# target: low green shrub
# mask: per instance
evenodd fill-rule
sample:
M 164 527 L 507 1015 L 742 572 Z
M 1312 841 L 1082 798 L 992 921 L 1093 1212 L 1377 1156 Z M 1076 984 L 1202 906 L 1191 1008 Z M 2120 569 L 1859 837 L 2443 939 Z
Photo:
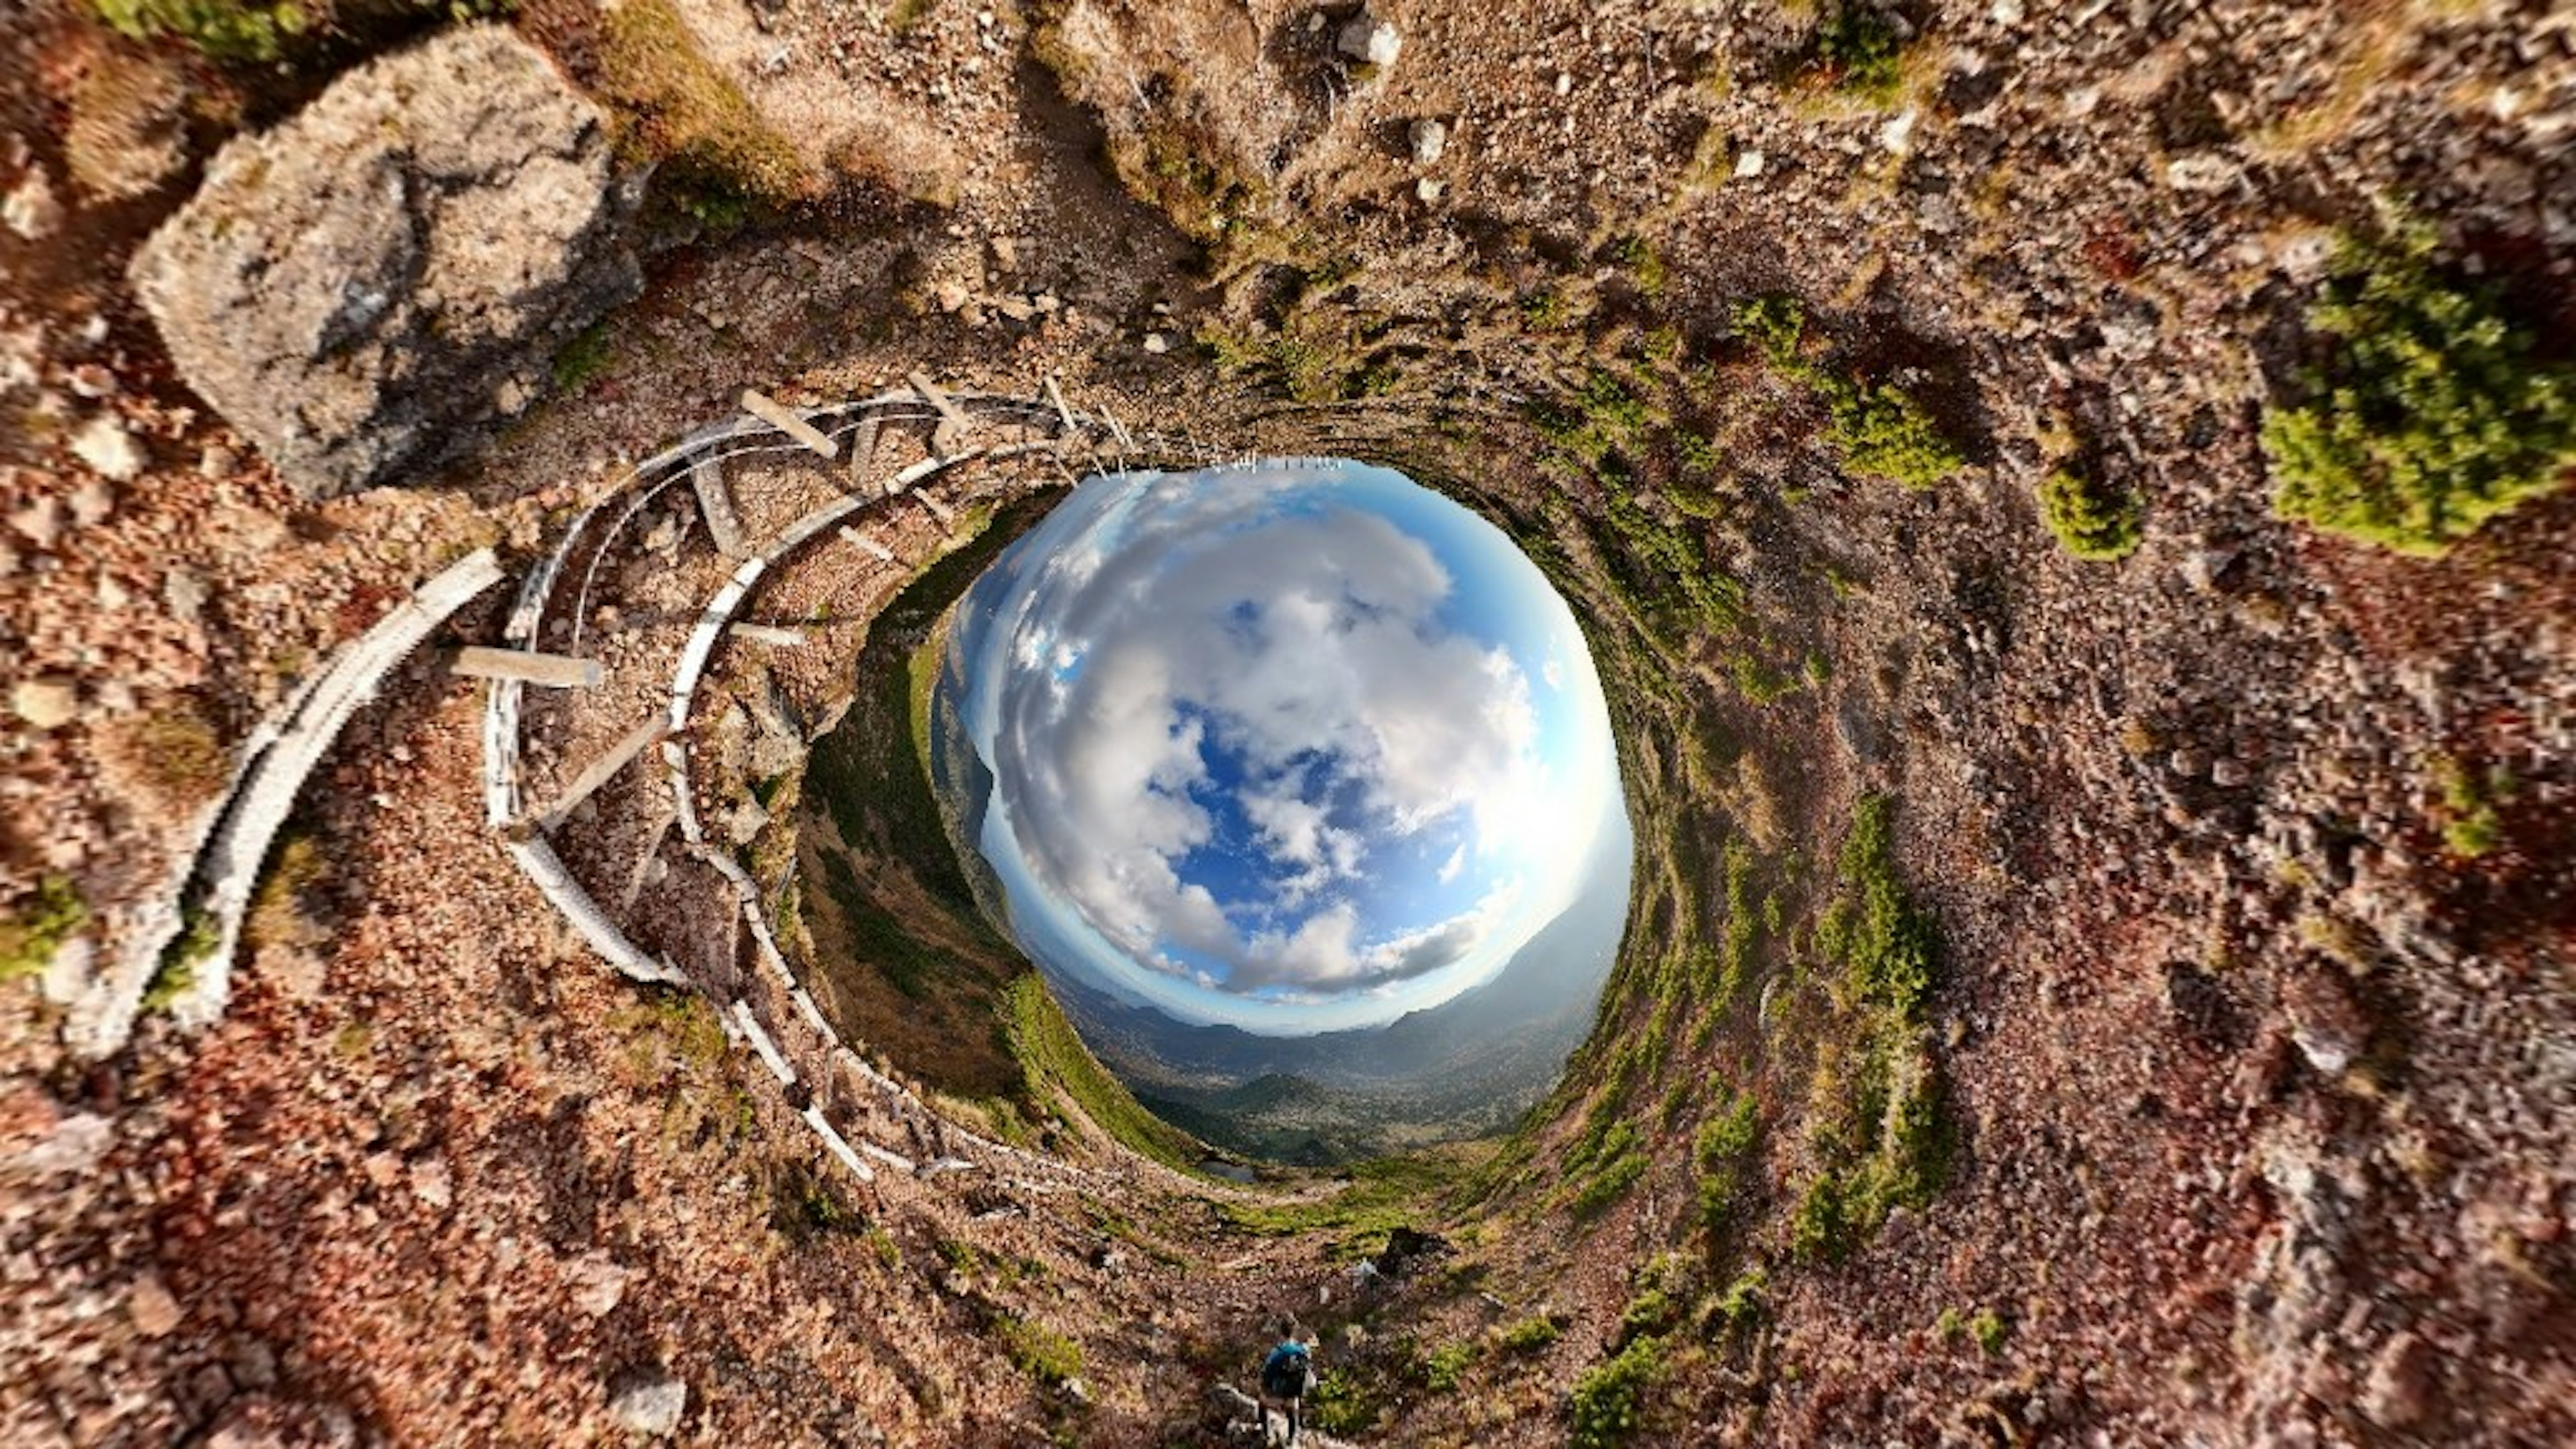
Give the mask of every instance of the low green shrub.
M 1833 436 L 1853 470 L 1918 491 L 1934 487 L 1964 465 L 1965 459 L 1953 448 L 1916 398 L 1891 384 L 1873 385 L 1850 380 L 1830 379 L 1818 384 L 1833 420 Z
M 1829 435 L 1852 471 L 1918 490 L 1933 487 L 1964 466 L 1965 460 L 1917 398 L 1891 383 L 1873 383 L 1828 367 L 1806 355 L 1804 309 L 1795 299 L 1774 294 L 1739 305 L 1732 316 L 1734 330 L 1774 368 L 1810 387 L 1825 406 L 1831 423 Z
M 2048 528 L 2073 557 L 2090 561 L 2117 561 L 2136 551 L 2141 535 L 2140 510 L 2136 495 L 2111 489 L 2072 469 L 2059 469 L 2050 474 L 2039 487 L 2039 499 Z
M 2347 241 L 2306 321 L 2325 351 L 2298 379 L 2302 400 L 2270 407 L 2261 428 L 2280 515 L 2410 556 L 2439 556 L 2499 514 L 2565 486 L 2576 463 L 2576 366 L 2539 360 L 2533 332 L 2510 322 L 2495 287 L 2455 281 L 2436 266 L 2436 239 L 2427 228 L 2403 228 L 2387 242 Z
M 93 0 L 98 14 L 112 28 L 135 41 L 169 37 L 185 42 L 214 60 L 271 63 L 281 58 L 287 44 L 310 29 L 311 17 L 303 7 L 293 3 L 264 5 L 237 0 Z
M 48 875 L 25 897 L 14 903 L 0 919 L 0 984 L 46 971 L 60 947 L 87 923 L 90 912 L 69 879 L 60 875 Z
M 1842 0 L 1831 7 L 1820 21 L 1810 54 L 1810 65 L 1840 88 L 1877 101 L 1893 99 L 1901 89 L 1904 40 L 1892 18 L 1866 0 Z
M 1556 1343 L 1561 1338 L 1565 1325 L 1564 1320 L 1554 1315 L 1540 1313 L 1500 1331 L 1497 1344 L 1507 1352 L 1524 1355 L 1537 1353 Z
M 2481 775 L 2455 756 L 2444 754 L 2434 757 L 2431 773 L 2442 799 L 2442 834 L 2449 853 L 2463 860 L 2474 860 L 2492 851 L 2502 840 L 2502 822 L 2496 804 L 2512 797 L 2516 785 L 2510 772 L 2497 765 Z
M 1011 1361 L 1039 1383 L 1057 1387 L 1080 1376 L 1085 1362 L 1078 1342 L 1028 1319 L 1005 1313 L 997 1316 L 993 1327 Z
M 1479 1355 L 1479 1344 L 1473 1340 L 1465 1340 L 1443 1346 L 1427 1356 L 1423 1362 L 1423 1379 L 1427 1389 L 1441 1393 L 1453 1392 L 1463 1383 L 1466 1373 Z
M 1318 1376 L 1315 1387 L 1305 1400 L 1305 1421 L 1322 1432 L 1340 1435 L 1363 1433 L 1374 1427 L 1385 1408 L 1375 1393 L 1353 1373 L 1344 1369 L 1327 1369 Z
M 166 946 L 141 998 L 142 1009 L 148 1012 L 164 1011 L 196 987 L 198 967 L 214 955 L 220 943 L 220 923 L 213 912 L 197 902 L 184 906 L 180 933 Z
M 1605 1449 L 1628 1442 L 1646 1424 L 1646 1396 L 1663 1368 L 1664 1339 L 1644 1336 L 1631 1342 L 1615 1356 L 1583 1374 L 1575 1383 L 1569 1401 L 1572 1430 L 1569 1442 L 1577 1449 Z
M 1968 1321 L 1967 1329 L 1984 1353 L 1990 1356 L 2000 1354 L 2008 1338 L 2008 1327 L 2002 1318 L 1991 1309 L 1981 1309 Z

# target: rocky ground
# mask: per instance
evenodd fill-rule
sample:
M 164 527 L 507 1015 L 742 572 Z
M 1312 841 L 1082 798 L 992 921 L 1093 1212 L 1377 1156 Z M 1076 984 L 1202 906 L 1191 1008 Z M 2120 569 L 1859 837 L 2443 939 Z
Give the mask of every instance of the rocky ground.
M 279 66 L 125 36 L 54 4 L 0 11 L 0 282 L 0 677 L 0 896 L 23 923 L 53 880 L 75 887 L 88 921 L 6 996 L 0 1053 L 0 1248 L 10 1442 L 454 1442 L 681 1437 L 846 1443 L 1215 1442 L 1272 1310 L 1309 1309 L 1373 1442 L 1610 1442 L 1579 1407 L 1640 1337 L 1662 1346 L 1631 1397 L 1638 1442 L 2563 1443 L 2576 1436 L 2576 1022 L 2569 830 L 2576 777 L 2575 497 L 2541 500 L 2435 562 L 2394 557 L 2275 517 L 2256 431 L 2338 232 L 2404 204 L 2562 352 L 2576 332 L 2576 23 L 2547 3 L 1897 5 L 1884 82 L 1818 47 L 1837 5 L 1343 6 L 678 1 L 614 16 L 547 0 L 513 22 L 582 89 L 555 112 L 573 175 L 450 175 L 371 131 L 330 152 L 412 199 L 410 231 L 348 204 L 336 245 L 368 251 L 386 298 L 272 269 L 241 305 L 281 322 L 244 393 L 128 264 L 174 213 L 296 237 L 295 170 L 214 159 L 232 131 L 282 122 L 351 62 L 431 27 L 335 14 Z M 456 554 L 493 542 L 521 569 L 628 466 L 759 387 L 794 405 L 866 395 L 914 373 L 1027 396 L 1049 375 L 1173 462 L 1253 448 L 1388 459 L 1558 544 L 1588 615 L 1617 615 L 1603 531 L 1622 485 L 1532 416 L 1589 406 L 1646 508 L 1741 588 L 1751 625 L 1658 644 L 1671 697 L 1624 702 L 1643 835 L 1744 838 L 1784 897 L 1803 900 L 1863 794 L 1893 797 L 1902 874 L 1939 924 L 1942 969 L 1923 1020 L 1959 1141 L 1946 1186 L 1835 1265 L 1791 1251 L 1830 1003 L 1795 924 L 1755 952 L 1759 996 L 1657 1066 L 1634 1187 L 1591 1216 L 1503 1175 L 1477 1206 L 1417 1207 L 1460 1241 L 1445 1266 L 1351 1302 L 1348 1225 L 1264 1238 L 1224 1226 L 1234 1191 L 1163 1171 L 1068 1121 L 1058 1170 L 848 1179 L 710 1007 L 615 978 L 510 867 L 481 814 L 481 693 L 429 650 L 399 671 L 311 781 L 293 830 L 319 857 L 267 911 L 223 1021 L 191 1037 L 148 1010 L 130 1044 L 92 1047 L 117 956 L 173 888 L 240 743 L 303 674 Z M 1775 290 L 1799 296 L 1835 355 L 1924 396 L 1967 464 L 1929 493 L 1847 476 L 1810 396 L 1731 337 L 1736 305 Z M 657 651 L 728 566 L 676 508 L 645 519 L 598 615 L 600 653 Z M 763 598 L 772 622 L 830 616 L 776 687 L 818 716 L 885 580 L 804 565 Z M 2033 489 L 2071 452 L 2145 505 L 2143 545 L 2117 564 L 2069 558 L 2043 528 Z M 1701 1081 L 1761 1100 L 1748 1218 L 1710 1242 L 1691 1207 Z M 637 909 L 635 930 L 720 984 L 755 978 L 720 892 L 684 862 Z M 638 771 L 563 840 L 594 896 L 627 900 L 650 791 Z M 1622 1327 L 1659 1275 L 1702 1302 L 1761 1267 L 1761 1321 Z M 1712 851 L 1640 925 L 1632 956 L 1723 925 Z M 1544 1169 L 1612 1094 L 1583 1060 L 1517 1150 Z M 2453 848 L 2445 762 L 2511 779 L 2488 850 Z M 619 723 L 535 712 L 541 772 L 577 766 Z M 1614 986 L 1605 1049 L 1685 1030 Z M 493 641 L 508 604 L 495 590 L 439 639 Z M 328 467 L 434 414 L 454 436 Z M 942 1126 L 883 1118 L 886 1146 L 931 1161 Z M 212 217 L 242 179 L 283 222 Z M 1682 436 L 1711 450 L 1718 484 L 1684 486 Z M 740 645 L 716 688 L 767 699 Z M 1806 682 L 1748 691 L 1745 660 Z

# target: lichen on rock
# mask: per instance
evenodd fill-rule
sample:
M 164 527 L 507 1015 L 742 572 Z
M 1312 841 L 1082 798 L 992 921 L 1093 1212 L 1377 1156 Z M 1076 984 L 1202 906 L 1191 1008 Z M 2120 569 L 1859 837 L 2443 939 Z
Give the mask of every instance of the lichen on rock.
M 640 289 L 640 270 L 625 235 L 637 188 L 616 172 L 603 116 L 534 48 L 503 27 L 475 25 L 351 72 L 283 126 L 227 144 L 197 194 L 138 251 L 130 277 L 188 383 L 256 443 L 308 496 L 328 496 L 395 480 L 458 456 L 493 418 L 535 391 L 553 348 Z

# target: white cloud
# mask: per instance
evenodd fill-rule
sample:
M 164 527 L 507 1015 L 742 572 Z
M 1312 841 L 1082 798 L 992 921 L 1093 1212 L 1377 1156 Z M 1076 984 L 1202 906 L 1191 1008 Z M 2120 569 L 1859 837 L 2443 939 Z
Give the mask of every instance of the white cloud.
M 1221 477 L 1221 484 L 1178 491 L 1167 478 L 1109 515 L 1032 577 L 1011 653 L 1024 666 L 1043 657 L 1054 669 L 1016 673 L 1001 695 L 993 762 L 1030 872 L 1062 895 L 1108 940 L 1135 958 L 1187 973 L 1213 960 L 1228 991 L 1345 990 L 1419 975 L 1460 960 L 1493 926 L 1484 908 L 1372 939 L 1358 907 L 1338 890 L 1360 879 L 1372 838 L 1402 838 L 1462 817 L 1473 822 L 1474 847 L 1454 849 L 1438 880 L 1456 881 L 1470 855 L 1487 864 L 1518 854 L 1544 826 L 1545 785 L 1528 682 L 1506 652 L 1446 630 L 1436 615 L 1454 582 L 1429 547 L 1377 514 L 1348 509 L 1260 518 L 1261 479 Z M 1208 752 L 1222 744 L 1245 776 L 1236 800 L 1261 858 L 1268 899 L 1239 905 L 1258 925 L 1238 925 L 1204 886 L 1182 878 L 1181 863 L 1213 838 Z

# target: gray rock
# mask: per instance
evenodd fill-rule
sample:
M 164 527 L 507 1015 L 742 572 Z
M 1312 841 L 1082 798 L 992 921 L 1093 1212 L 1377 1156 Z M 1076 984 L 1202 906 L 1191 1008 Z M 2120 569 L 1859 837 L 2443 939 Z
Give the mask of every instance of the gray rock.
M 64 211 L 43 166 L 30 166 L 19 184 L 0 200 L 0 221 L 20 237 L 31 242 L 44 241 L 61 227 Z
M 677 1431 L 688 1400 L 686 1385 L 658 1367 L 629 1371 L 611 1383 L 608 1412 L 620 1426 L 636 1434 L 664 1438 Z
M 601 1318 L 612 1312 L 622 1299 L 629 1276 L 628 1271 L 603 1254 L 594 1254 L 568 1265 L 567 1278 L 571 1285 L 573 1305 L 591 1318 Z
M 2388 1429 L 2405 1429 L 2419 1422 L 2427 1413 L 2437 1380 L 2436 1354 L 2427 1342 L 2413 1332 L 2401 1332 L 2389 1341 L 2374 1360 L 2362 1403 L 2363 1411 L 2374 1423 Z
M 2166 167 L 2166 180 L 2174 189 L 2190 193 L 2209 194 L 2235 189 L 2245 178 L 2244 169 L 2236 160 L 2223 154 L 2204 151 L 2176 157 Z
M 84 464 L 103 477 L 118 482 L 130 481 L 141 472 L 146 460 L 141 448 L 116 416 L 111 413 L 102 413 L 93 418 L 73 436 L 71 450 Z
M 135 1282 L 128 1295 L 126 1309 L 137 1331 L 150 1338 L 163 1338 L 176 1331 L 183 1321 L 183 1311 L 166 1285 L 157 1274 L 147 1273 Z
M 1346 23 L 1337 35 L 1337 49 L 1345 58 L 1379 67 L 1391 65 L 1401 52 L 1402 36 L 1391 23 L 1364 10 Z
M 183 567 L 175 567 L 164 577 L 163 598 L 172 618 L 183 624 L 195 624 L 201 621 L 204 605 L 211 600 L 211 590 L 203 577 Z
M 9 520 L 13 529 L 29 542 L 40 548 L 51 549 L 60 541 L 66 523 L 65 510 L 62 499 L 48 493 L 38 497 L 23 507 L 12 512 Z
M 1444 123 L 1436 119 L 1425 118 L 1414 121 L 1409 128 L 1408 139 L 1413 160 L 1416 164 L 1427 166 L 1437 163 L 1444 154 L 1449 132 Z
M 490 422 L 503 381 L 525 375 L 574 333 L 640 290 L 640 271 L 625 239 L 635 191 L 612 174 L 610 140 L 598 109 L 567 84 L 541 53 L 500 26 L 464 27 L 345 75 L 295 118 L 268 133 L 236 138 L 215 158 L 198 193 L 140 248 L 128 274 L 185 378 L 310 496 L 329 496 L 433 466 L 470 448 Z
M 78 711 L 77 688 L 71 681 L 57 677 L 42 676 L 20 680 L 12 690 L 11 699 L 13 710 L 21 721 L 34 730 L 50 732 L 70 723 Z
M 2316 968 L 2299 971 L 2284 983 L 2282 1002 L 2292 1042 L 2316 1072 L 2329 1076 L 2339 1075 L 2359 1057 L 2368 1037 L 2368 1024 L 2344 982 L 2331 969 Z
M 74 521 L 82 527 L 94 527 L 106 521 L 114 511 L 115 493 L 103 480 L 94 478 L 84 480 L 74 488 L 68 500 Z

